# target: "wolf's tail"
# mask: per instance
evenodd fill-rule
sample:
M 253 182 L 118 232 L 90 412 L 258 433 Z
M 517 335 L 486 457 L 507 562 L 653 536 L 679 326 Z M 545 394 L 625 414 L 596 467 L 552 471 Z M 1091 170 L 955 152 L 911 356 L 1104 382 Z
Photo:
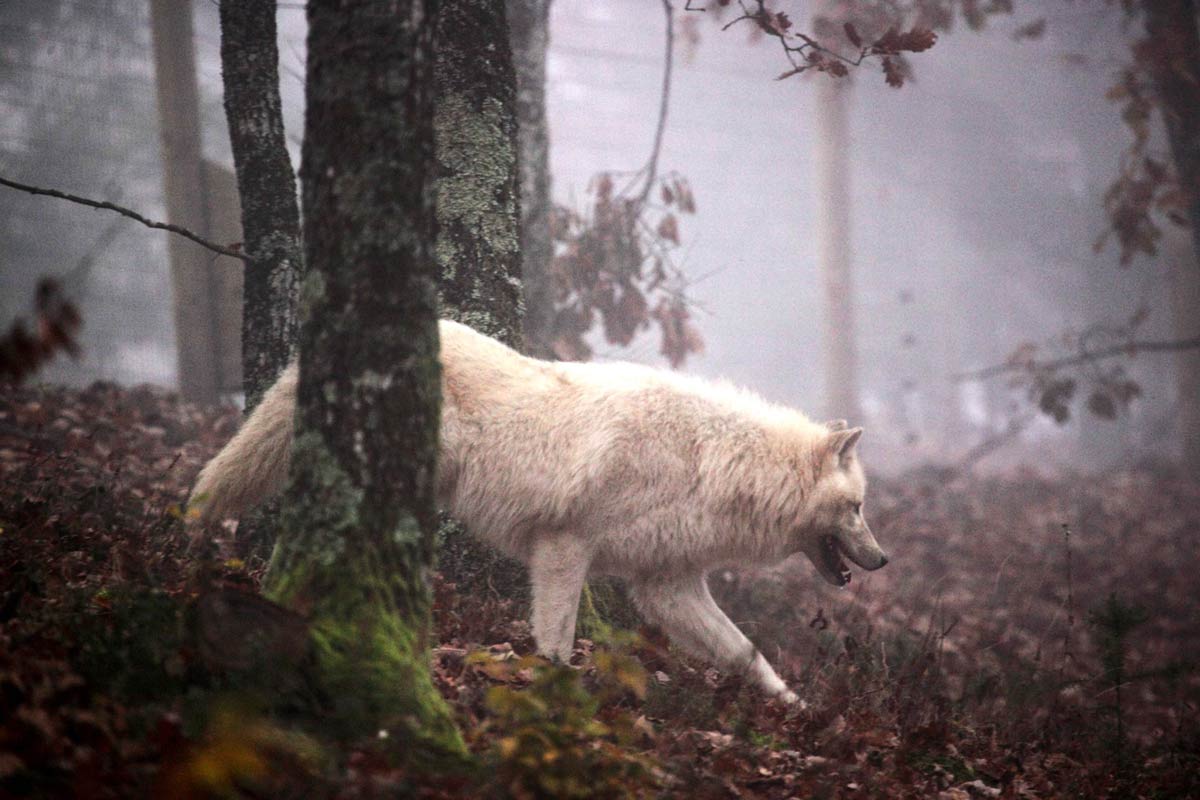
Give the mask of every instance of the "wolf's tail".
M 190 507 L 198 511 L 201 523 L 238 516 L 246 510 L 262 502 L 283 488 L 288 472 L 293 438 L 298 368 L 294 361 L 284 371 L 237 433 L 200 473 L 190 499 Z

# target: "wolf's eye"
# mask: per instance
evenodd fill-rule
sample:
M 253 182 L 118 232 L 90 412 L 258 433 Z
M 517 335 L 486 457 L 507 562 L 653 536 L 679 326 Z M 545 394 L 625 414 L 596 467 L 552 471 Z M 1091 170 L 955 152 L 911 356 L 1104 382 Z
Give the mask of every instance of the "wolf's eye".
M 857 502 L 853 504 L 852 509 L 855 515 L 861 514 L 862 506 L 862 502 Z

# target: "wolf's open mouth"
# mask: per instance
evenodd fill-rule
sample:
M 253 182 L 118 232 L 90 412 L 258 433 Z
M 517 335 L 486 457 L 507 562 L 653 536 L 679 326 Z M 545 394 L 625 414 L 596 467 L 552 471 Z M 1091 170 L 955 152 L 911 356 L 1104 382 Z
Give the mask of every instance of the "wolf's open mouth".
M 827 535 L 821 538 L 821 554 L 826 568 L 829 574 L 836 577 L 837 585 L 843 586 L 851 582 L 851 574 L 848 567 L 841 557 L 841 549 L 834 535 Z

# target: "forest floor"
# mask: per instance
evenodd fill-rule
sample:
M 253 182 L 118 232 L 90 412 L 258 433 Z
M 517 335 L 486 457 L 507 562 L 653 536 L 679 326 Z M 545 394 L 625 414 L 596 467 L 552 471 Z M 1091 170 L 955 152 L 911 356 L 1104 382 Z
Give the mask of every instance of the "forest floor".
M 177 797 L 622 796 L 785 798 L 1200 797 L 1200 609 L 1200 483 L 1163 468 L 1137 468 L 1095 476 L 1020 473 L 986 478 L 931 468 L 871 484 L 867 516 L 892 559 L 888 567 L 834 591 L 802 560 L 765 571 L 728 571 L 711 576 L 714 595 L 807 702 L 804 708 L 783 706 L 704 664 L 684 661 L 652 630 L 579 644 L 571 668 L 545 666 L 530 656 L 533 641 L 511 602 L 436 583 L 434 674 L 461 727 L 477 768 L 461 775 L 421 776 L 395 766 L 397 742 L 381 730 L 337 746 L 288 729 L 230 679 L 236 649 L 204 622 L 214 603 L 253 599 L 265 566 L 259 546 L 239 539 L 233 525 L 202 538 L 187 534 L 179 508 L 198 469 L 237 428 L 237 411 L 195 409 L 159 390 L 98 384 L 86 390 L 0 387 L 0 797 Z

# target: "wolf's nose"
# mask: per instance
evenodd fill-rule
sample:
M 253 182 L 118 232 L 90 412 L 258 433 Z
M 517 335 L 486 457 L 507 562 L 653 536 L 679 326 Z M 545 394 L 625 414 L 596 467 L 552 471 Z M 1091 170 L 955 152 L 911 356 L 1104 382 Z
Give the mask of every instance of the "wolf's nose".
M 889 561 L 888 557 L 885 555 L 881 555 L 880 560 L 879 568 L 886 566 Z

